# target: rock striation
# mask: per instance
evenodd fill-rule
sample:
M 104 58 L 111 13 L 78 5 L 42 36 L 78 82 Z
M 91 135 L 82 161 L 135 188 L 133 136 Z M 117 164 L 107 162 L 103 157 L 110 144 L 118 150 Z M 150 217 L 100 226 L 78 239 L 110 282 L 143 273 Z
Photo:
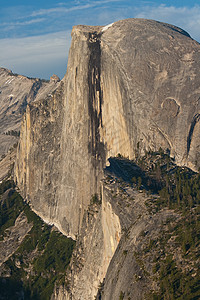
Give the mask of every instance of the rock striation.
M 43 100 L 34 102 L 28 105 L 22 123 L 21 128 L 20 143 L 19 143 L 15 167 L 16 182 L 20 188 L 22 194 L 30 204 L 33 210 L 38 212 L 38 213 L 47 223 L 51 223 L 51 217 L 60 230 L 63 231 L 59 224 L 54 217 L 56 215 L 59 208 L 57 204 L 58 199 L 57 198 L 60 178 L 61 160 L 60 158 L 61 154 L 61 136 L 63 120 L 63 108 L 62 81 L 59 88 L 53 93 Z
M 160 147 L 172 156 L 176 164 L 188 166 L 195 170 L 199 169 L 200 141 L 199 125 L 200 115 L 200 86 L 199 82 L 200 46 L 183 30 L 174 26 L 150 20 L 136 19 L 127 19 L 104 27 L 82 26 L 75 26 L 72 31 L 72 40 L 66 76 L 60 81 L 54 75 L 51 81 L 54 89 L 27 105 L 23 119 L 15 166 L 15 180 L 23 196 L 30 204 L 33 210 L 46 221 L 57 226 L 61 232 L 77 240 L 71 263 L 66 275 L 66 287 L 57 286 L 51 299 L 93 299 L 97 294 L 97 299 L 127 299 L 143 299 L 150 290 L 157 291 L 158 287 L 152 269 L 157 264 L 153 261 L 154 248 L 152 243 L 161 243 L 162 237 L 168 230 L 168 219 L 175 226 L 181 216 L 173 211 L 165 208 L 154 214 L 149 212 L 147 202 L 157 202 L 156 197 L 130 187 L 126 178 L 128 173 L 141 171 L 133 164 L 131 171 L 126 163 L 121 168 L 117 159 L 108 159 L 120 153 L 123 157 L 138 158 L 148 151 L 157 151 Z M 116 175 L 110 176 L 109 169 Z M 124 179 L 119 183 L 119 177 Z M 171 239 L 169 245 L 174 244 Z
M 76 238 L 81 231 L 84 214 L 90 202 L 91 195 L 100 194 L 100 183 L 107 160 L 110 156 L 115 156 L 119 153 L 126 157 L 133 158 L 150 150 L 168 149 L 178 164 L 189 166 L 195 170 L 199 168 L 200 126 L 200 78 L 199 74 L 200 64 L 200 46 L 183 30 L 171 25 L 150 20 L 136 19 L 127 19 L 102 27 L 84 26 L 80 25 L 73 28 L 71 48 L 69 54 L 67 73 L 62 81 L 58 83 L 58 89 L 51 95 L 28 106 L 23 120 L 15 170 L 15 179 L 23 195 L 31 204 L 33 209 L 47 221 L 56 224 L 62 232 Z
M 83 218 L 82 229 L 78 237 L 76 248 L 73 254 L 70 267 L 66 274 L 67 282 L 67 288 L 60 287 L 56 289 L 52 300 L 63 299 L 75 299 L 79 300 L 84 299 L 94 299 L 105 277 L 107 278 L 107 270 L 116 251 L 120 246 L 120 240 L 133 224 L 134 229 L 139 234 L 149 221 L 149 218 L 145 202 L 149 197 L 133 189 L 127 184 L 124 186 L 113 177 L 106 178 L 106 175 L 102 182 L 102 189 L 101 193 L 102 197 L 98 203 L 91 203 Z M 120 294 L 117 289 L 115 298 L 106 291 L 104 293 L 109 295 L 107 299 L 118 299 L 117 295 Z M 135 226 L 137 223 L 139 223 L 137 230 Z M 120 255 L 124 256 L 120 248 Z M 134 243 L 131 240 L 132 248 Z M 113 276 L 116 276 L 115 269 Z M 110 269 L 113 270 L 113 264 Z M 143 226 L 139 225 L 144 222 Z M 141 292 L 144 293 L 144 288 Z M 152 234 L 156 233 L 152 231 Z
M 26 109 L 27 104 L 30 103 L 39 98 L 42 98 L 56 88 L 56 84 L 59 80 L 58 77 L 53 76 L 53 78 L 50 82 L 36 78 L 28 78 L 24 76 L 12 73 L 13 72 L 4 68 L 0 68 L 0 141 L 1 145 L 0 152 L 0 156 L 7 153 L 9 149 L 12 145 L 18 141 L 17 134 L 19 132 L 21 123 L 22 116 Z

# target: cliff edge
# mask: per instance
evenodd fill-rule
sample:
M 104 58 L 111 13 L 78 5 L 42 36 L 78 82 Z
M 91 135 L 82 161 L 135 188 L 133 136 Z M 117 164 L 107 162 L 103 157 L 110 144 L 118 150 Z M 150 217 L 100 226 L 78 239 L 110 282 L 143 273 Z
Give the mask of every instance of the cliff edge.
M 36 78 L 30 78 L 20 75 L 14 73 L 10 70 L 4 68 L 0 68 L 0 142 L 1 146 L 0 151 L 0 157 L 6 155 L 10 147 L 18 141 L 19 132 L 20 130 L 21 120 L 24 113 L 28 104 L 36 100 L 36 99 L 43 98 L 49 93 L 56 89 L 57 86 L 55 81 L 49 81 Z
M 169 151 L 177 164 L 189 166 L 195 170 L 199 169 L 200 125 L 200 78 L 199 74 L 200 66 L 200 45 L 181 29 L 171 25 L 150 20 L 136 19 L 127 19 L 102 27 L 84 26 L 80 25 L 73 28 L 71 48 L 69 54 L 67 73 L 55 92 L 47 98 L 28 105 L 23 122 L 15 167 L 15 179 L 23 195 L 31 204 L 33 209 L 45 220 L 56 225 L 64 233 L 76 239 L 81 230 L 84 214 L 90 202 L 91 195 L 100 194 L 100 183 L 107 160 L 110 156 L 115 156 L 119 153 L 125 157 L 134 158 L 144 154 L 150 150 L 155 151 L 161 148 Z

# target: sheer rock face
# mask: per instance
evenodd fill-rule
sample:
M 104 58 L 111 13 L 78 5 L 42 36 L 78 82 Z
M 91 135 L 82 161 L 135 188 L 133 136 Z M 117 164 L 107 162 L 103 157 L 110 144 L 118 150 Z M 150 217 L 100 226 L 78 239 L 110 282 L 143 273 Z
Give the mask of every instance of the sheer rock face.
M 12 135 L 4 135 L 9 131 L 19 131 L 21 122 L 22 116 L 26 109 L 27 104 L 30 103 L 39 98 L 42 98 L 56 88 L 56 83 L 52 81 L 50 83 L 47 81 L 35 78 L 28 78 L 24 76 L 15 74 L 11 71 L 4 68 L 0 68 L 0 145 L 1 143 L 0 152 L 0 156 L 7 153 L 9 149 L 13 144 L 17 142 L 18 138 Z
M 63 289 L 63 287 L 59 287 L 55 290 L 51 300 L 63 299 L 64 300 L 73 299 L 80 300 L 84 299 L 91 300 L 95 299 L 98 289 L 106 276 L 107 269 L 115 252 L 118 247 L 121 238 L 128 230 L 131 224 L 136 222 L 141 216 L 143 213 L 145 221 L 146 219 L 147 209 L 144 202 L 149 198 L 144 194 L 134 190 L 128 186 L 123 186 L 112 178 L 111 183 L 107 180 L 106 177 L 102 180 L 101 192 L 102 196 L 101 202 L 97 203 L 91 204 L 86 212 L 85 212 L 82 224 L 82 228 L 76 243 L 76 248 L 73 254 L 69 269 L 68 269 L 66 274 L 67 282 L 67 289 Z M 140 228 L 136 229 L 140 232 Z M 113 299 L 111 295 L 109 299 Z M 118 299 L 117 295 L 114 299 Z
M 120 153 L 126 157 L 133 158 L 139 154 L 144 154 L 146 150 L 169 149 L 178 164 L 183 164 L 198 170 L 200 159 L 199 149 L 200 133 L 199 129 L 200 111 L 200 80 L 198 75 L 200 67 L 200 47 L 198 43 L 191 39 L 187 33 L 180 29 L 170 25 L 149 20 L 135 19 L 128 19 L 103 27 L 75 26 L 72 32 L 72 42 L 69 56 L 67 74 L 61 82 L 62 88 L 62 93 L 56 92 L 54 97 L 50 99 L 47 108 L 41 100 L 33 107 L 28 108 L 24 120 L 15 171 L 16 179 L 23 195 L 29 199 L 33 207 L 44 219 L 56 224 L 64 232 L 75 238 L 80 231 L 84 213 L 90 201 L 91 195 L 100 191 L 100 179 L 107 159 Z M 41 105 L 46 110 L 46 114 L 41 113 Z M 54 104 L 57 110 L 52 111 Z M 53 126 L 48 128 L 47 123 Z
M 33 210 L 37 212 L 44 220 L 51 223 L 52 219 L 54 220 L 54 224 L 62 231 L 62 229 L 57 222 L 59 211 L 58 212 L 57 198 L 60 176 L 61 135 L 63 120 L 63 105 L 62 82 L 61 82 L 55 93 L 53 93 L 43 100 L 37 101 L 27 106 L 26 113 L 22 121 L 20 140 L 18 147 L 14 173 L 15 173 L 15 180 L 20 188 L 22 196 L 31 204 Z M 60 211 L 64 208 L 60 206 Z

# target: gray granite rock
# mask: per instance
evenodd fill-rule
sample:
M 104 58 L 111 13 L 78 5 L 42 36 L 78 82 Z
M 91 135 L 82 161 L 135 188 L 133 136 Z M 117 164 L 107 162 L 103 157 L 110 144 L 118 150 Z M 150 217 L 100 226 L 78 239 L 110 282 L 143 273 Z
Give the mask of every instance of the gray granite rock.
M 23 121 L 15 171 L 15 178 L 25 198 L 29 199 L 33 209 L 46 220 L 57 225 L 60 230 L 66 234 L 76 238 L 80 232 L 85 211 L 89 205 L 91 196 L 100 191 L 100 179 L 108 158 L 119 153 L 126 157 L 133 158 L 144 153 L 149 150 L 168 149 L 178 164 L 189 166 L 195 170 L 199 168 L 199 140 L 200 80 L 198 75 L 200 68 L 200 46 L 184 31 L 171 25 L 150 20 L 136 19 L 128 19 L 103 27 L 75 26 L 72 31 L 72 41 L 69 55 L 67 72 L 58 89 L 55 93 L 47 98 L 29 106 Z
M 26 109 L 27 104 L 32 102 L 37 99 L 42 98 L 56 88 L 56 83 L 58 82 L 58 78 L 53 77 L 54 79 L 50 82 L 46 80 L 42 80 L 37 78 L 28 78 L 24 76 L 12 73 L 13 72 L 4 68 L 0 68 L 0 146 L 0 157 L 8 152 L 10 147 L 17 142 L 18 136 L 12 134 L 18 134 L 20 129 L 22 117 Z
M 65 234 L 77 239 L 77 247 L 68 273 L 69 285 L 67 289 L 58 287 L 52 299 L 94 299 L 99 284 L 106 275 L 102 299 L 116 299 L 124 296 L 128 299 L 141 299 L 154 282 L 140 281 L 141 271 L 135 255 L 144 245 L 141 232 L 149 231 L 150 238 L 158 235 L 162 221 L 174 214 L 167 210 L 155 216 L 150 216 L 145 205 L 147 195 L 134 190 L 126 197 L 118 191 L 122 187 L 112 186 L 101 182 L 104 167 L 108 164 L 108 158 L 119 154 L 131 158 L 141 155 L 150 150 L 167 149 L 174 158 L 177 164 L 189 166 L 195 170 L 199 168 L 200 84 L 199 67 L 200 61 L 200 46 L 184 31 L 171 25 L 149 20 L 135 19 L 127 19 L 104 27 L 74 26 L 72 33 L 72 42 L 69 56 L 67 72 L 63 80 L 58 83 L 57 90 L 46 97 L 28 105 L 23 119 L 15 169 L 15 180 L 23 195 L 30 203 L 33 209 L 46 221 L 54 224 Z M 91 196 L 96 193 L 102 197 L 102 205 L 95 211 L 91 206 Z M 129 290 L 127 283 L 134 288 Z M 130 273 L 125 277 L 126 269 Z M 128 187 L 124 194 L 129 193 Z

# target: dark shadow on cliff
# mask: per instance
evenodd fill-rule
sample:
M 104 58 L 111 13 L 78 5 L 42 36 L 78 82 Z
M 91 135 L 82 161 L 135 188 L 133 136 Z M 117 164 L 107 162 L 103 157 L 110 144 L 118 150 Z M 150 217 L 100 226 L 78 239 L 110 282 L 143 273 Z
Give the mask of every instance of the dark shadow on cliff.
M 142 168 L 135 162 L 125 158 L 121 157 L 112 157 L 108 159 L 110 164 L 110 166 L 105 167 L 105 174 L 109 175 L 109 174 L 118 178 L 120 178 L 125 182 L 132 185 L 136 184 L 139 189 L 143 189 L 156 193 L 162 188 L 162 184 L 160 180 L 153 177 L 149 175 L 147 171 L 142 170 Z
M 23 286 L 23 282 L 20 280 L 7 277 L 0 277 L 0 299 L 4 300 L 23 300 L 27 299 L 32 300 L 39 300 L 41 299 L 39 295 L 38 296 L 36 292 L 31 292 L 29 288 Z
M 112 157 L 108 159 L 108 160 L 110 164 L 111 165 L 106 167 L 105 171 L 111 173 L 117 177 L 122 179 L 126 182 L 132 183 L 131 182 L 131 181 L 134 176 L 137 177 L 144 177 L 145 175 L 141 168 L 135 163 L 124 158 Z

